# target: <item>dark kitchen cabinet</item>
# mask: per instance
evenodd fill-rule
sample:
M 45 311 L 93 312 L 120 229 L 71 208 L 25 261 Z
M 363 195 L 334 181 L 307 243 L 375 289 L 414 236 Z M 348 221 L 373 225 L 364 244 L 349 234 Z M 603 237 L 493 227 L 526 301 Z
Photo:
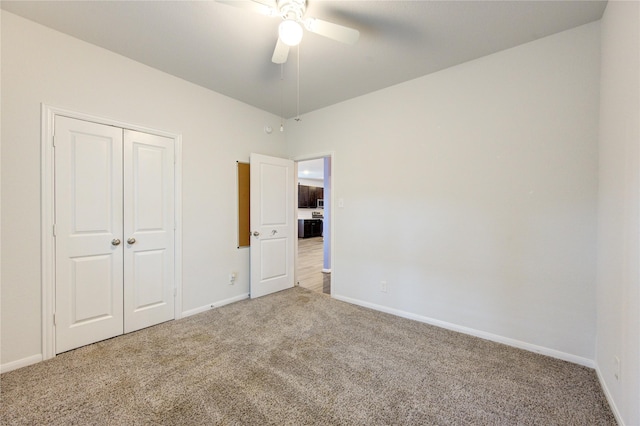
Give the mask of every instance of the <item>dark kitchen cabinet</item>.
M 323 199 L 323 195 L 324 191 L 322 187 L 318 187 L 303 185 L 298 185 L 298 208 L 317 208 L 317 202 L 319 199 Z
M 323 199 L 323 188 L 321 187 L 310 187 L 310 207 L 315 208 L 317 208 L 317 200 L 319 200 Z
M 310 206 L 310 187 L 305 185 L 298 185 L 298 207 L 301 208 L 309 208 Z
M 323 221 L 320 219 L 298 219 L 298 237 L 301 238 L 319 237 L 322 236 L 323 226 Z

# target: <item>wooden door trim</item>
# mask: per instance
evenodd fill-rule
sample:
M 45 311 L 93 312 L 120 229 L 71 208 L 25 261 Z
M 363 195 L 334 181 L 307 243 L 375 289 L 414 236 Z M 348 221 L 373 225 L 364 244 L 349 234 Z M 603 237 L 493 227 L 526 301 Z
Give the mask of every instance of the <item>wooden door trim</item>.
M 176 320 L 182 317 L 182 163 L 182 135 L 144 127 L 129 123 L 68 110 L 48 105 L 43 103 L 41 107 L 41 293 L 42 337 L 42 361 L 55 357 L 55 328 L 54 324 L 55 302 L 55 247 L 54 230 L 55 220 L 54 209 L 55 205 L 54 176 L 54 150 L 53 141 L 55 116 L 61 116 L 153 134 L 170 138 L 174 140 L 174 159 L 175 163 L 174 179 L 175 239 L 174 272 L 175 294 L 174 315 Z

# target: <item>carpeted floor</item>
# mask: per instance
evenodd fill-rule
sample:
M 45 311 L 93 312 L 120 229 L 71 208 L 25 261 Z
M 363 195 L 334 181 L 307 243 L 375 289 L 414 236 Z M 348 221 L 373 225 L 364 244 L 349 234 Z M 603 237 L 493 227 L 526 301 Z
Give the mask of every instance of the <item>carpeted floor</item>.
M 97 424 L 114 425 L 159 424 L 202 425 L 599 425 L 616 425 L 592 369 L 337 301 L 298 287 L 258 299 L 243 301 L 178 321 L 173 321 L 59 355 L 51 360 L 1 375 L 0 420 L 2 424 L 37 425 Z

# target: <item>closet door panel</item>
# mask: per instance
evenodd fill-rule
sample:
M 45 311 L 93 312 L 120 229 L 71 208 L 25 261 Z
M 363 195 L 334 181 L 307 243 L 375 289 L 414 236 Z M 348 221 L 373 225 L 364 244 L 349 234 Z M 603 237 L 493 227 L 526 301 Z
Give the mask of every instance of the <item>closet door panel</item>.
M 54 140 L 55 152 L 55 189 L 56 293 L 55 321 L 56 325 L 56 354 L 101 340 L 109 338 L 123 333 L 123 247 L 121 243 L 123 228 L 122 183 L 122 130 L 114 127 L 63 117 L 57 117 Z
M 125 294 L 125 332 L 130 332 L 174 318 L 174 186 L 174 148 L 172 139 L 140 132 L 125 130 L 124 137 L 124 233 L 125 237 L 124 260 Z

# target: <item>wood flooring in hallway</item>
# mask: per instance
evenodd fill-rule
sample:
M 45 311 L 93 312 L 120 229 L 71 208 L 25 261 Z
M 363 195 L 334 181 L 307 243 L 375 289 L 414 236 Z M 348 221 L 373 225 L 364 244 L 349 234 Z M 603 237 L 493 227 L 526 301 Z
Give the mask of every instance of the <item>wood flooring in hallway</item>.
M 298 239 L 298 255 L 297 276 L 299 286 L 321 293 L 330 294 L 331 273 L 322 273 L 323 265 L 323 237 L 315 237 L 313 238 Z

